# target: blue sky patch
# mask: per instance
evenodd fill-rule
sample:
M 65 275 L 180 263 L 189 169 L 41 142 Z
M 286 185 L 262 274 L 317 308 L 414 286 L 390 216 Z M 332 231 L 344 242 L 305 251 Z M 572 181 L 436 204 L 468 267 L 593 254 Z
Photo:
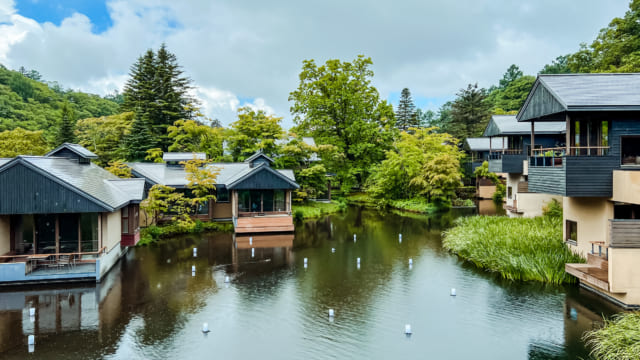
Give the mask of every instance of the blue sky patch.
M 58 26 L 66 18 L 77 12 L 85 15 L 92 21 L 92 32 L 97 34 L 103 32 L 113 25 L 105 1 L 83 0 L 60 0 L 56 1 L 44 0 L 17 0 L 16 7 L 19 14 L 25 17 L 31 18 L 40 23 L 50 22 Z

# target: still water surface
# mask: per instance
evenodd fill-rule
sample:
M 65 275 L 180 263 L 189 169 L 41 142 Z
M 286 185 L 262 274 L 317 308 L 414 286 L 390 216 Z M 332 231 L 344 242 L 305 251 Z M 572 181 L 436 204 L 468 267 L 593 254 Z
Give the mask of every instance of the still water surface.
M 0 292 L 0 358 L 131 359 L 199 359 L 218 358 L 241 359 L 407 359 L 412 358 L 453 359 L 571 359 L 588 356 L 580 335 L 601 322 L 601 316 L 618 310 L 579 288 L 508 283 L 475 268 L 441 249 L 441 232 L 463 213 L 460 209 L 436 216 L 403 215 L 350 207 L 347 212 L 298 225 L 295 234 L 266 237 L 234 237 L 229 234 L 209 234 L 172 239 L 157 246 L 132 249 L 99 285 L 6 288 Z M 27 335 L 36 334 L 35 352 L 28 353 Z M 404 324 L 411 324 L 413 336 L 404 336 Z M 35 307 L 38 313 L 32 322 L 28 308 Z M 205 335 L 200 330 L 206 321 L 211 332 Z M 327 315 L 330 308 L 336 309 L 333 321 Z M 457 288 L 457 297 L 450 297 L 450 288 Z M 356 258 L 362 258 L 358 269 Z

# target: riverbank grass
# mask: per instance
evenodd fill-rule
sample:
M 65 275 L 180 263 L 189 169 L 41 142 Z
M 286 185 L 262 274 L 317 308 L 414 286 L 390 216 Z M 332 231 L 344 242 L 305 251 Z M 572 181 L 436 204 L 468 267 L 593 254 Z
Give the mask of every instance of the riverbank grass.
M 209 232 L 231 232 L 234 230 L 232 222 L 204 222 L 197 220 L 189 225 L 174 223 L 169 223 L 165 225 L 151 225 L 141 229 L 141 238 L 137 245 L 138 246 L 145 246 L 156 242 L 161 239 L 183 234 Z
M 299 220 L 319 217 L 321 216 L 339 212 L 346 208 L 346 203 L 342 203 L 335 201 L 327 202 L 307 201 L 301 204 L 292 204 L 292 212 L 295 220 Z
M 417 198 L 398 200 L 381 201 L 373 198 L 366 193 L 356 193 L 348 196 L 346 200 L 348 204 L 366 206 L 366 207 L 379 208 L 389 207 L 395 209 L 418 213 L 423 213 L 427 214 L 435 212 L 442 208 L 433 203 L 428 202 L 425 198 Z
M 595 359 L 610 360 L 623 360 L 640 359 L 640 312 L 617 314 L 611 319 L 605 320 L 605 324 L 602 328 L 590 331 L 584 334 L 584 339 L 589 347 L 593 348 L 591 354 Z
M 537 281 L 555 284 L 576 281 L 573 277 L 565 273 L 564 268 L 565 263 L 580 263 L 585 261 L 581 257 L 571 252 L 562 241 L 562 218 L 547 216 L 532 218 L 515 218 L 483 216 L 461 217 L 456 222 L 456 226 L 445 232 L 443 246 L 461 257 L 488 271 L 500 273 L 503 278 L 514 280 L 529 281 Z

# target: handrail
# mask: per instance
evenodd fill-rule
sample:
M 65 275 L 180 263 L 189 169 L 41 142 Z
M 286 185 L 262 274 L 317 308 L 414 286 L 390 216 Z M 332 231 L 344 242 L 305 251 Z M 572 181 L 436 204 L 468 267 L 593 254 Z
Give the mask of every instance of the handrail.
M 607 155 L 608 151 L 611 148 L 608 146 L 572 146 L 568 148 L 566 147 L 538 148 L 533 149 L 533 156 L 547 157 L 560 156 L 567 156 L 567 154 L 570 156 L 600 156 Z M 548 152 L 552 152 L 552 155 L 547 155 Z
M 34 254 L 27 254 L 5 255 L 1 255 L 0 258 L 1 259 L 29 258 L 39 255 L 39 256 L 46 255 L 48 257 L 53 256 L 57 257 L 62 256 L 80 256 L 93 255 L 98 256 L 101 254 L 106 252 L 107 248 L 108 247 L 104 246 L 102 248 L 96 251 L 90 252 L 80 252 L 62 253 Z

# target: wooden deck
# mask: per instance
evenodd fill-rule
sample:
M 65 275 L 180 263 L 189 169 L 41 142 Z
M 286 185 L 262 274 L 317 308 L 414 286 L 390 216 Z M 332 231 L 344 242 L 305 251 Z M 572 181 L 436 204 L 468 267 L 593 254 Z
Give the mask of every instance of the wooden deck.
M 585 264 L 565 264 L 565 271 L 570 274 L 578 278 L 580 281 L 599 289 L 609 292 L 610 290 L 608 279 L 608 261 L 605 259 L 596 255 L 588 254 L 587 263 Z
M 291 215 L 281 215 L 277 216 L 269 216 L 247 217 L 239 217 L 237 220 L 237 224 L 235 228 L 235 233 L 260 233 L 283 232 L 293 232 L 294 230 L 293 219 Z
M 279 234 L 257 235 L 250 236 L 248 235 L 240 235 L 236 236 L 236 244 L 238 249 L 261 248 L 288 247 L 292 247 L 293 245 L 294 236 L 291 232 L 291 234 Z M 250 242 L 250 237 L 252 238 Z

